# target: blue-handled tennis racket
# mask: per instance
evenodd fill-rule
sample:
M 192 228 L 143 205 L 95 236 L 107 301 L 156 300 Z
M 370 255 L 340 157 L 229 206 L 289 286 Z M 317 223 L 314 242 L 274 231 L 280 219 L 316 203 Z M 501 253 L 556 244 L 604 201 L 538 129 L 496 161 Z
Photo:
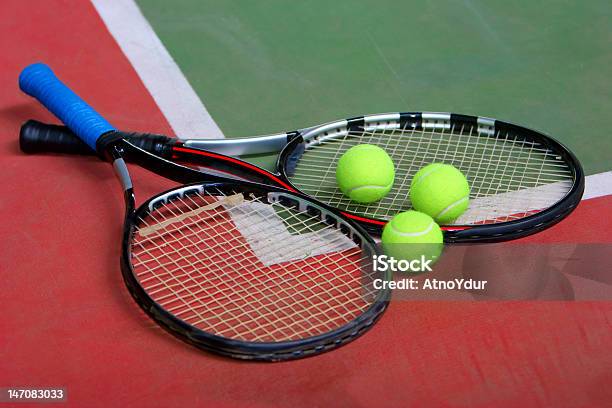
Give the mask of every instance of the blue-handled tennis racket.
M 579 162 L 569 150 L 546 134 L 495 119 L 451 113 L 411 112 L 366 115 L 272 135 L 249 138 L 214 140 L 170 138 L 166 136 L 142 133 L 116 132 L 133 144 L 164 158 L 194 167 L 202 172 L 202 178 L 219 171 L 240 178 L 300 192 L 340 210 L 342 215 L 359 223 L 369 232 L 379 235 L 387 221 L 397 213 L 411 209 L 409 190 L 411 180 L 417 171 L 425 165 L 436 162 L 452 164 L 466 175 L 470 184 L 470 205 L 467 211 L 451 223 L 442 226 L 445 242 L 503 241 L 523 237 L 547 228 L 569 215 L 580 201 L 584 188 L 584 175 Z M 338 187 L 334 171 L 338 160 L 349 148 L 361 143 L 375 144 L 385 149 L 393 159 L 396 171 L 395 183 L 388 194 L 378 202 L 366 205 L 349 200 Z M 20 146 L 24 152 L 55 152 L 75 154 L 94 154 L 95 150 L 84 143 L 63 126 L 46 125 L 35 121 L 27 121 L 20 130 Z M 279 151 L 276 172 L 270 172 L 245 161 L 224 154 L 246 154 L 273 150 Z
M 386 308 L 390 296 L 387 288 L 372 284 L 376 279 L 391 280 L 390 274 L 373 271 L 371 259 L 377 252 L 376 245 L 363 229 L 327 205 L 303 195 L 280 188 L 209 175 L 207 183 L 202 183 L 203 173 L 158 157 L 127 142 L 116 129 L 58 79 L 45 64 L 33 64 L 24 69 L 19 78 L 20 89 L 37 99 L 68 126 L 82 141 L 113 164 L 124 191 L 126 213 L 122 239 L 121 270 L 128 289 L 141 308 L 160 325 L 183 340 L 206 350 L 237 358 L 274 361 L 303 357 L 338 347 L 359 336 L 374 324 Z M 186 184 L 152 197 L 136 208 L 133 187 L 124 157 L 161 176 Z

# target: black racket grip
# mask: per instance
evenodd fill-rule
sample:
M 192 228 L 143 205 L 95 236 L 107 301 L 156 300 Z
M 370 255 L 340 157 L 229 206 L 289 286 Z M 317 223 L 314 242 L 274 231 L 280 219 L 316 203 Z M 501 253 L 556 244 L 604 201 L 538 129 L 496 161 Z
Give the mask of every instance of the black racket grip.
M 94 155 L 97 153 L 83 142 L 66 127 L 64 126 L 46 124 L 33 120 L 29 120 L 21 126 L 19 140 L 21 150 L 26 153 L 60 153 L 86 155 Z
M 93 150 L 65 126 L 47 124 L 34 120 L 29 120 L 21 126 L 19 142 L 21 150 L 26 153 L 56 153 L 86 155 L 96 155 L 97 153 Z M 118 132 L 127 140 L 136 146 L 160 156 L 168 159 L 171 155 L 171 147 L 175 139 L 162 135 Z

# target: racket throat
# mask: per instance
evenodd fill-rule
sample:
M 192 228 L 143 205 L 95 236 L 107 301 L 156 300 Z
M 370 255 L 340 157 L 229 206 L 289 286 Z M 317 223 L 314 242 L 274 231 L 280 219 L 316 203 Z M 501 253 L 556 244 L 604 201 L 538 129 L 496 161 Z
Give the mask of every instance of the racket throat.
M 129 215 L 135 213 L 135 197 L 132 184 L 131 178 L 128 171 L 127 165 L 122 157 L 118 157 L 113 160 L 112 164 L 116 174 L 122 186 L 124 193 L 124 198 L 126 209 L 126 214 Z
M 183 144 L 187 147 L 208 150 L 230 156 L 240 156 L 250 154 L 262 154 L 282 151 L 283 148 L 293 136 L 294 132 L 290 132 L 258 137 L 224 139 L 208 139 L 188 140 Z

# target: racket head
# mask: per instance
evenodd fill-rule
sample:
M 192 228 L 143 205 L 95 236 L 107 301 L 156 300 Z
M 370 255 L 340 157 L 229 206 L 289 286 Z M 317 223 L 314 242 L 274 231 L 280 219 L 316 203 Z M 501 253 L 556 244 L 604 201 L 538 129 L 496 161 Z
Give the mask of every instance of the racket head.
M 330 123 L 310 129 L 289 141 L 278 157 L 277 168 L 281 176 L 295 189 L 340 210 L 342 214 L 361 223 L 369 231 L 377 234 L 390 218 L 399 212 L 411 209 L 409 195 L 410 183 L 415 173 L 425 165 L 436 162 L 452 164 L 467 176 L 471 189 L 469 210 L 450 225 L 442 225 L 446 242 L 498 241 L 519 238 L 542 230 L 566 217 L 578 205 L 584 190 L 584 174 L 580 163 L 569 149 L 545 134 L 510 123 L 489 118 L 449 113 L 411 112 L 369 115 Z M 378 145 L 389 153 L 396 167 L 396 181 L 389 194 L 377 203 L 364 205 L 351 201 L 339 191 L 335 177 L 335 164 L 344 152 L 354 145 L 362 143 Z
M 336 348 L 358 337 L 373 325 L 386 309 L 390 294 L 387 288 L 375 289 L 373 279 L 391 280 L 390 273 L 373 271 L 371 257 L 379 252 L 377 246 L 365 231 L 330 208 L 303 196 L 261 185 L 224 182 L 203 184 L 197 183 L 170 190 L 149 199 L 127 217 L 124 232 L 121 266 L 124 279 L 132 295 L 143 310 L 159 324 L 177 337 L 202 349 L 241 359 L 275 361 L 306 357 Z

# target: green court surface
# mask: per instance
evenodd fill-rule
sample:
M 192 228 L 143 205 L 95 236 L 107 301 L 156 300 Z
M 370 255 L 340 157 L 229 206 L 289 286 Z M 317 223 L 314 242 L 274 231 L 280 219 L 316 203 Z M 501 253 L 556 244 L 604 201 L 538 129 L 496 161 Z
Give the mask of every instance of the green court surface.
M 443 111 L 487 116 L 521 124 L 548 133 L 564 143 L 578 155 L 588 175 L 608 170 L 612 144 L 610 136 L 610 113 L 612 109 L 612 83 L 609 78 L 612 61 L 612 2 L 604 0 L 581 2 L 542 1 L 538 2 L 422 1 L 401 2 L 394 0 L 332 2 L 320 0 L 300 2 L 270 1 L 249 2 L 188 0 L 177 4 L 160 0 L 138 0 L 143 13 L 227 137 L 246 136 L 292 129 L 359 114 L 392 111 Z M 269 160 L 257 161 L 268 168 L 273 161 Z

